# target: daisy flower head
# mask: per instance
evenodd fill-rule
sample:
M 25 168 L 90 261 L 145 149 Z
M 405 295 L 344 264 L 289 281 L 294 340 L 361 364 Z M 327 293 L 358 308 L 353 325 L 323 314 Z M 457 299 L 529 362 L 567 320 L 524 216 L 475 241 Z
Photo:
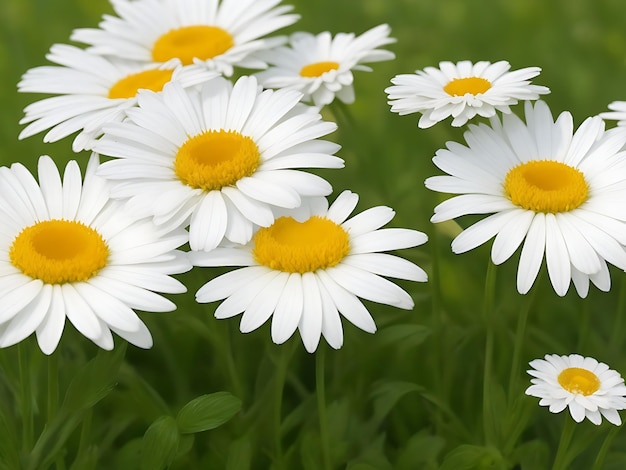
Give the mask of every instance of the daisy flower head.
M 623 202 L 626 198 L 626 155 L 621 150 L 626 140 L 626 134 L 604 129 L 604 123 L 599 116 L 587 118 L 575 132 L 571 114 L 563 111 L 555 122 L 546 103 L 539 100 L 534 106 L 528 101 L 525 105 L 526 124 L 514 113 L 492 118 L 491 125 L 471 125 L 465 136 L 467 146 L 452 142 L 436 153 L 433 163 L 448 175 L 429 177 L 425 183 L 429 189 L 445 193 L 459 194 L 436 206 L 431 222 L 439 222 L 470 214 L 492 214 L 462 231 L 452 242 L 452 249 L 457 254 L 471 250 L 495 236 L 491 252 L 492 261 L 498 265 L 509 259 L 522 243 L 517 276 L 517 290 L 524 295 L 529 291 L 536 278 L 544 257 L 552 287 L 562 297 L 568 290 L 571 278 L 581 298 L 587 295 L 590 281 L 603 291 L 610 290 L 610 279 L 607 262 L 626 270 L 626 210 Z
M 358 36 L 353 33 L 339 33 L 333 38 L 329 32 L 323 32 L 317 35 L 304 32 L 295 33 L 290 38 L 289 46 L 280 47 L 258 54 L 271 67 L 255 74 L 265 88 L 286 88 L 301 91 L 305 101 L 312 101 L 317 107 L 329 104 L 336 98 L 347 104 L 354 103 L 353 70 L 371 71 L 372 69 L 362 64 L 393 59 L 395 55 L 390 51 L 378 48 L 397 41 L 389 37 L 390 29 L 388 25 L 382 24 Z
M 122 120 L 125 116 L 125 110 L 136 105 L 138 89 L 161 90 L 164 84 L 173 81 L 179 81 L 183 87 L 193 86 L 217 76 L 216 72 L 181 67 L 172 62 L 157 66 L 128 61 L 108 59 L 73 46 L 57 44 L 53 46 L 46 58 L 57 65 L 35 67 L 24 74 L 18 85 L 18 91 L 58 95 L 32 103 L 25 108 L 25 116 L 19 124 L 28 124 L 19 135 L 20 140 L 43 131 L 50 129 L 44 137 L 44 142 L 54 142 L 79 131 L 73 142 L 73 151 L 78 152 L 92 147 L 95 139 L 100 135 L 103 124 Z
M 272 206 L 294 208 L 300 205 L 302 196 L 325 196 L 332 191 L 330 184 L 320 177 L 297 169 L 302 168 L 342 168 L 344 161 L 333 155 L 341 146 L 318 138 L 336 130 L 336 124 L 322 121 L 319 114 L 307 111 L 299 102 L 302 94 L 286 90 L 262 90 L 253 77 L 241 77 L 234 85 L 221 76 L 204 84 L 201 89 L 185 90 L 176 83 L 166 85 L 162 93 L 140 92 L 138 107 L 128 111 L 129 120 L 105 126 L 104 134 L 95 147 L 99 153 L 118 158 L 103 163 L 99 174 L 118 183 L 112 190 L 115 197 L 129 198 L 127 205 L 137 214 L 154 216 L 155 224 L 189 225 L 191 250 L 212 250 L 225 238 L 235 243 L 247 243 L 251 238 L 254 224 L 267 227 L 274 221 Z
M 112 332 L 138 347 L 147 348 L 152 346 L 152 335 L 133 309 L 156 312 L 174 311 L 176 305 L 157 293 L 183 293 L 186 287 L 169 275 L 187 271 L 191 268 L 185 254 L 175 250 L 187 241 L 187 234 L 182 230 L 159 232 L 149 219 L 136 220 L 123 211 L 120 202 L 109 199 L 107 182 L 96 176 L 97 157 L 91 156 L 83 184 L 77 161 L 67 163 L 62 179 L 50 156 L 42 156 L 38 163 L 39 184 L 24 166 L 18 163 L 0 169 L 0 216 L 2 220 L 0 237 L 0 348 L 18 343 L 35 332 L 39 346 L 45 354 L 51 354 L 57 348 L 67 318 L 80 333 L 102 348 L 109 350 L 114 346 Z
M 593 358 L 574 354 L 560 356 L 555 354 L 547 354 L 544 359 L 537 359 L 530 362 L 532 369 L 527 371 L 534 378 L 530 380 L 532 384 L 524 393 L 540 399 L 539 406 L 549 406 L 550 413 L 559 413 L 567 407 L 573 419 L 577 422 L 581 422 L 586 418 L 594 424 L 600 425 L 603 417 L 616 426 L 621 426 L 621 419 L 618 411 L 626 408 L 626 387 L 623 379 L 619 373 Z
M 287 14 L 292 6 L 279 6 L 280 0 L 110 0 L 117 16 L 105 15 L 98 29 L 90 28 L 76 29 L 71 36 L 73 40 L 91 45 L 90 49 L 99 54 L 152 63 L 166 63 L 174 59 L 185 65 L 198 64 L 228 76 L 232 75 L 234 66 L 249 68 L 264 68 L 266 64 L 252 57 L 253 53 L 282 44 L 283 38 L 263 38 L 265 36 L 294 23 L 299 19 L 299 15 Z
M 415 230 L 396 228 L 381 228 L 393 219 L 394 211 L 385 206 L 373 207 L 349 219 L 358 201 L 358 196 L 350 191 L 343 191 L 329 208 L 326 198 L 310 199 L 308 215 L 299 209 L 297 218 L 286 215 L 278 218 L 271 226 L 260 228 L 246 246 L 220 247 L 210 252 L 193 252 L 189 256 L 195 266 L 245 266 L 213 279 L 198 290 L 196 300 L 201 303 L 224 300 L 215 311 L 216 318 L 225 319 L 243 313 L 240 324 L 241 332 L 246 333 L 255 330 L 272 317 L 271 330 L 272 340 L 278 344 L 285 342 L 298 329 L 307 352 L 314 352 L 322 335 L 331 347 L 338 349 L 343 343 L 342 316 L 359 328 L 373 334 L 377 328 L 372 317 L 359 298 L 404 309 L 412 309 L 415 304 L 408 293 L 382 276 L 424 282 L 428 277 L 420 267 L 402 258 L 381 252 L 418 246 L 427 241 L 427 236 Z
M 401 74 L 392 79 L 393 86 L 386 88 L 392 112 L 404 115 L 418 112 L 422 114 L 418 124 L 420 128 L 428 128 L 452 115 L 452 126 L 461 126 L 477 115 L 485 117 L 495 116 L 496 112 L 510 113 L 510 106 L 515 104 L 520 100 L 536 100 L 540 95 L 550 93 L 548 88 L 531 84 L 530 79 L 539 75 L 541 69 L 537 67 L 529 67 L 509 72 L 510 64 L 506 61 L 490 62 L 480 61 L 475 64 L 469 61 L 462 61 L 455 63 L 445 61 L 439 63 L 439 68 L 427 67 L 412 74 Z

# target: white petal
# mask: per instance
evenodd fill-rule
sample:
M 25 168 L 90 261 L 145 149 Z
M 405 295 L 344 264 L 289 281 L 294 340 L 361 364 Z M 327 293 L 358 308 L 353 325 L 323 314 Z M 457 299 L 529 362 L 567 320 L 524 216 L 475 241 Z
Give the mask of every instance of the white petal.
M 518 268 L 517 281 L 517 290 L 522 294 L 527 293 L 530 289 L 536 278 L 542 262 L 543 256 L 545 250 L 546 236 L 545 218 L 544 214 L 540 213 L 535 216 L 527 234 L 521 254 Z
M 297 328 L 301 318 L 303 310 L 303 293 L 302 278 L 300 273 L 291 273 L 289 277 L 275 310 L 272 321 L 271 330 L 272 339 L 276 344 L 281 344 L 291 337 Z

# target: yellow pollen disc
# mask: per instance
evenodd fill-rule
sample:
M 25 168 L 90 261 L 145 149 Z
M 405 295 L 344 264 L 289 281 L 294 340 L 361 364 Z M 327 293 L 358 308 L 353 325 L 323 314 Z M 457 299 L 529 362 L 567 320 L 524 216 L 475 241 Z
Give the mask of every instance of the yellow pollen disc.
M 507 195 L 513 203 L 527 210 L 546 213 L 553 213 L 566 212 L 575 209 L 585 202 L 588 196 L 588 186 L 582 172 L 570 166 L 560 162 L 548 160 L 532 160 L 514 167 L 505 177 L 504 188 Z
M 145 71 L 129 75 L 119 80 L 110 88 L 108 96 L 109 99 L 126 98 L 124 99 L 135 97 L 139 89 L 146 89 L 157 92 L 161 91 L 166 83 L 170 81 L 174 70 L 147 70 Z
M 314 77 L 319 77 L 323 75 L 323 74 L 332 70 L 337 70 L 339 67 L 339 63 L 332 61 L 323 61 L 306 65 L 301 68 L 300 72 L 300 76 L 309 78 Z
M 486 79 L 478 77 L 469 77 L 465 78 L 459 78 L 451 80 L 444 88 L 445 92 L 452 96 L 463 96 L 466 94 L 478 95 L 484 93 L 491 88 L 491 83 Z
M 254 174 L 260 163 L 260 153 L 258 147 L 250 137 L 242 135 L 236 131 L 210 130 L 190 138 L 179 149 L 176 155 L 174 166 L 175 173 L 182 182 L 191 187 L 207 191 L 218 190 L 223 187 L 232 185 L 242 178 Z
M 194 58 L 205 60 L 211 59 L 222 54 L 234 46 L 234 39 L 229 33 L 220 27 L 205 25 L 193 25 L 171 30 L 159 37 L 154 44 L 152 51 L 152 57 L 155 62 L 166 62 L 171 59 L 176 58 L 180 59 L 184 65 L 192 64 Z
M 597 391 L 600 387 L 601 383 L 598 377 L 592 372 L 586 369 L 573 367 L 565 369 L 558 375 L 558 382 L 563 388 L 571 393 L 587 396 L 591 395 Z
M 93 229 L 77 221 L 71 221 L 55 219 L 39 222 L 24 229 L 14 240 L 9 251 L 9 256 L 11 263 L 29 277 L 39 279 L 48 284 L 60 284 L 86 281 L 97 274 L 99 270 L 106 266 L 109 252 L 108 248 L 101 235 Z
M 260 264 L 275 270 L 292 273 L 314 272 L 319 269 L 324 269 L 337 265 L 349 252 L 349 235 L 341 226 L 326 218 L 317 216 L 313 216 L 304 222 L 299 222 L 290 217 L 280 217 L 269 227 L 259 229 L 253 239 L 254 244 L 253 255 L 255 260 Z

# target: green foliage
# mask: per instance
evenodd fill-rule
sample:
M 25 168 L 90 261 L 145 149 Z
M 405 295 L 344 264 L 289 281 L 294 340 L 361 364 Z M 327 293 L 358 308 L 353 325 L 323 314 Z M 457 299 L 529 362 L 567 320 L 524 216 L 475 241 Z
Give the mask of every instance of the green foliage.
M 241 401 L 228 392 L 218 392 L 212 394 L 199 397 L 186 404 L 179 412 L 176 418 L 176 422 L 181 433 L 195 433 L 213 429 L 223 424 L 228 421 L 241 410 Z

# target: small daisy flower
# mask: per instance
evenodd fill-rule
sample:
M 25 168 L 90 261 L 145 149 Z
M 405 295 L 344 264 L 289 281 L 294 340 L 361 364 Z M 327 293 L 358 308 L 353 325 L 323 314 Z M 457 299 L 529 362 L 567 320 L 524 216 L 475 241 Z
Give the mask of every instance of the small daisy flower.
M 621 127 L 626 126 L 626 101 L 614 101 L 607 106 L 612 111 L 604 112 L 599 114 L 603 119 L 608 120 L 612 120 L 617 121 L 617 125 Z
M 510 113 L 510 106 L 515 104 L 520 100 L 536 100 L 540 95 L 549 93 L 549 88 L 530 84 L 530 79 L 539 75 L 541 69 L 537 67 L 529 67 L 510 72 L 510 65 L 506 60 L 493 63 L 482 61 L 473 64 L 469 61 L 454 63 L 445 61 L 439 63 L 439 68 L 427 67 L 422 71 L 418 70 L 413 74 L 399 74 L 390 81 L 395 85 L 386 89 L 391 107 L 391 111 L 403 115 L 419 112 L 422 116 L 418 124 L 420 128 L 428 128 L 450 116 L 453 117 L 452 126 L 461 126 L 477 115 L 485 117 L 495 116 L 496 112 Z
M 329 208 L 325 198 L 317 198 L 309 204 L 310 212 L 308 216 L 295 218 L 288 216 L 279 217 L 271 226 L 259 229 L 250 243 L 244 246 L 220 247 L 208 253 L 194 252 L 189 254 L 193 264 L 199 266 L 246 266 L 210 280 L 196 293 L 196 301 L 204 303 L 225 299 L 214 312 L 219 320 L 242 314 L 240 328 L 243 333 L 254 331 L 272 317 L 271 333 L 273 341 L 278 344 L 285 342 L 298 329 L 307 352 L 315 352 L 322 334 L 331 347 L 338 349 L 344 344 L 340 314 L 363 331 L 374 333 L 377 328 L 370 314 L 358 297 L 404 309 L 412 309 L 414 304 L 409 294 L 381 276 L 424 282 L 428 277 L 421 268 L 402 258 L 380 252 L 419 246 L 427 241 L 426 235 L 415 230 L 396 228 L 380 229 L 394 217 L 394 210 L 384 206 L 374 207 L 348 219 L 358 201 L 358 195 L 345 190 Z
M 546 103 L 540 100 L 534 107 L 528 101 L 525 106 L 526 123 L 513 114 L 503 115 L 502 123 L 497 117 L 492 118 L 490 127 L 484 124 L 471 126 L 465 134 L 466 146 L 456 143 L 448 143 L 447 148 L 437 152 L 432 162 L 448 175 L 428 178 L 425 183 L 429 189 L 445 193 L 460 194 L 436 206 L 431 221 L 439 222 L 470 214 L 492 214 L 463 231 L 452 243 L 454 253 L 464 253 L 495 237 L 491 253 L 492 261 L 498 265 L 509 259 L 523 242 L 517 276 L 517 290 L 523 294 L 528 292 L 535 280 L 545 255 L 546 264 L 551 283 L 558 296 L 566 295 L 571 278 L 581 298 L 587 295 L 590 280 L 603 291 L 609 291 L 610 279 L 607 262 L 626 270 L 626 211 L 623 203 L 626 199 L 626 154 L 621 150 L 626 140 L 626 134 L 605 129 L 601 117 L 588 117 L 574 133 L 572 115 L 566 112 L 562 113 L 555 122 Z
M 232 75 L 234 66 L 249 68 L 264 68 L 266 64 L 250 56 L 254 53 L 284 43 L 283 38 L 262 38 L 267 35 L 294 23 L 299 19 L 299 15 L 287 14 L 292 6 L 278 6 L 279 0 L 112 0 L 112 6 L 119 17 L 105 15 L 99 29 L 78 29 L 73 32 L 71 39 L 90 45 L 94 53 L 152 63 L 166 63 L 174 59 L 185 65 L 198 64 L 228 76 Z
M 545 360 L 537 359 L 530 362 L 532 369 L 527 371 L 532 377 L 531 384 L 525 393 L 531 396 L 541 398 L 539 405 L 549 407 L 550 412 L 559 413 L 568 407 L 572 418 L 577 422 L 581 422 L 585 418 L 597 425 L 601 424 L 602 417 L 606 418 L 609 422 L 617 426 L 621 426 L 621 419 L 618 410 L 626 409 L 626 387 L 623 379 L 619 373 L 610 369 L 605 363 L 599 363 L 596 359 L 575 354 L 561 356 L 554 354 L 545 356 Z
M 154 216 L 155 224 L 189 225 L 191 250 L 212 250 L 225 238 L 233 242 L 245 244 L 251 239 L 254 224 L 267 227 L 274 221 L 272 206 L 294 208 L 300 205 L 302 196 L 325 196 L 332 191 L 330 184 L 318 176 L 294 169 L 299 168 L 342 168 L 344 161 L 332 154 L 340 148 L 337 144 L 316 139 L 336 130 L 335 123 L 321 121 L 321 115 L 299 108 L 300 93 L 286 90 L 261 90 L 254 77 L 242 77 L 233 85 L 226 79 L 219 77 L 203 85 L 202 90 L 185 90 L 176 83 L 167 84 L 162 93 L 140 92 L 138 108 L 128 110 L 129 120 L 105 126 L 105 133 L 95 146 L 99 153 L 118 158 L 102 164 L 100 174 L 119 183 L 112 189 L 115 197 L 130 198 L 127 205 L 137 214 Z
M 354 102 L 353 76 L 352 70 L 372 71 L 364 63 L 388 60 L 395 58 L 393 52 L 378 48 L 396 41 L 389 37 L 390 29 L 388 25 L 384 24 L 371 29 L 358 37 L 353 33 L 340 33 L 333 38 L 328 31 L 315 35 L 303 32 L 296 33 L 291 36 L 289 47 L 281 47 L 263 52 L 258 56 L 271 65 L 268 69 L 255 74 L 265 88 L 286 88 L 302 91 L 305 101 L 312 101 L 317 106 L 329 105 L 335 97 L 347 104 Z
M 148 348 L 152 346 L 151 334 L 133 309 L 156 312 L 174 311 L 175 304 L 155 292 L 182 293 L 187 289 L 170 275 L 187 271 L 191 268 L 185 254 L 175 250 L 188 240 L 183 230 L 160 234 L 149 219 L 135 220 L 123 211 L 120 202 L 109 199 L 107 182 L 95 175 L 98 162 L 95 156 L 90 159 L 83 184 L 77 161 L 68 162 L 62 179 L 51 158 L 43 155 L 38 162 L 39 184 L 21 163 L 0 168 L 0 215 L 2 222 L 0 237 L 0 348 L 16 344 L 35 332 L 41 351 L 50 355 L 57 347 L 67 318 L 80 333 L 102 348 L 109 350 L 114 347 L 112 331 L 137 347 Z
M 178 67 L 172 62 L 157 67 L 128 61 L 111 60 L 69 45 L 53 45 L 46 58 L 57 65 L 36 67 L 26 72 L 17 86 L 19 91 L 60 95 L 38 101 L 25 107 L 25 116 L 19 124 L 29 124 L 19 135 L 20 140 L 48 129 L 51 129 L 44 137 L 44 142 L 54 142 L 80 130 L 73 142 L 73 150 L 77 152 L 92 147 L 95 139 L 101 134 L 102 125 L 108 122 L 121 121 L 125 116 L 125 110 L 136 105 L 136 94 L 140 88 L 159 92 L 166 82 L 177 80 L 185 87 L 197 85 L 218 75 L 214 72 Z

